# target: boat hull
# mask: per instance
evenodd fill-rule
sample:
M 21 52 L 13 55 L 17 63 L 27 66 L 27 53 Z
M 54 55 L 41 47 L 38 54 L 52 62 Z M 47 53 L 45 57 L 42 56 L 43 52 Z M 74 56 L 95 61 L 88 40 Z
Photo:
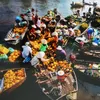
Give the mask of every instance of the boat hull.
M 6 70 L 0 70 L 0 79 L 4 80 L 2 82 L 3 82 L 2 90 L 0 91 L 0 95 L 1 93 L 9 93 L 11 92 L 20 86 L 20 85 L 22 85 L 26 79 L 27 76 L 26 76 L 26 71 L 25 71 L 25 68 L 14 68 L 14 69 L 6 69 Z M 10 73 L 11 70 L 15 73 L 19 71 L 22 71 L 23 74 L 23 78 L 19 80 L 19 81 L 14 84 L 15 84 L 8 88 L 5 88 L 7 86 L 5 85 L 6 83 L 9 79 L 10 76 L 8 78 L 5 78 L 5 74 L 7 75 L 8 74 L 10 75 L 9 73 Z M 21 78 L 20 76 L 17 75 L 16 77 L 20 77 Z M 18 74 L 22 74 L 20 72 Z M 16 78 L 16 80 L 19 78 Z M 1 76 L 3 76 L 3 78 Z M 8 83 L 7 85 L 9 85 Z M 9 71 L 9 72 L 8 71 Z M 8 72 L 8 73 L 7 73 Z M 7 81 L 6 80 L 7 80 Z M 5 82 L 6 81 L 6 82 Z M 13 81 L 12 81 L 13 82 Z
M 14 36 L 12 35 L 17 34 L 13 32 L 12 29 L 10 29 L 6 36 L 4 40 L 9 44 L 13 44 L 14 45 L 18 44 L 21 40 L 23 40 L 24 37 L 26 33 L 28 28 L 27 27 L 23 33 L 20 34 L 22 35 L 19 35 L 19 38 L 17 38 Z
M 53 74 L 51 74 L 55 76 L 52 76 L 52 77 L 51 81 L 53 79 L 52 83 L 53 81 L 54 83 L 53 82 L 54 87 L 52 88 L 51 89 L 52 85 L 50 84 L 53 84 L 49 82 L 50 80 L 49 81 L 47 80 L 44 82 L 38 81 L 39 77 L 37 77 L 37 81 L 43 93 L 52 100 L 61 100 L 63 98 L 75 100 L 77 100 L 77 95 L 78 87 L 77 78 L 75 73 L 73 69 L 72 76 L 73 77 L 72 80 L 74 79 L 74 83 L 75 87 L 74 86 L 75 89 L 74 90 L 70 90 L 70 92 L 67 91 L 72 88 L 70 85 L 73 84 L 69 82 L 71 81 L 68 81 L 70 79 L 67 80 L 68 84 L 67 82 L 67 85 L 64 85 L 65 86 L 67 86 L 69 85 L 69 89 L 68 87 L 65 87 L 65 90 L 64 91 L 62 90 L 64 92 L 66 90 L 67 90 L 66 94 L 64 93 L 64 94 L 60 96 L 59 94 L 58 96 L 59 93 L 58 94 L 56 89 L 58 89 L 58 93 L 59 91 L 59 88 L 54 85 L 56 81 L 57 82 L 58 81 L 54 79 L 56 79 L 56 76 Z M 62 85 L 63 86 L 63 84 L 66 84 L 64 83 L 62 83 Z M 48 86 L 48 88 L 45 87 Z M 53 94 L 57 93 L 56 94 L 56 95 Z M 44 83 L 47 82 L 49 83 Z M 60 93 L 62 93 L 61 91 Z M 55 91 L 57 92 L 54 92 Z
M 82 72 L 75 68 L 73 68 L 76 74 L 78 79 L 83 81 L 86 82 L 87 82 L 94 85 L 100 86 L 100 78 L 96 77 L 93 77 Z

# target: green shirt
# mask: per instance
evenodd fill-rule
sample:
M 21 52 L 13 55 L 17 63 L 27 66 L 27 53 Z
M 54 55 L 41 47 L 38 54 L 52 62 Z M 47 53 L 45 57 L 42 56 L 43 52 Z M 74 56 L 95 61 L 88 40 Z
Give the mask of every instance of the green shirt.
M 46 43 L 46 45 L 42 44 L 40 47 L 40 51 L 44 51 L 42 52 L 46 51 L 46 50 L 48 46 Z

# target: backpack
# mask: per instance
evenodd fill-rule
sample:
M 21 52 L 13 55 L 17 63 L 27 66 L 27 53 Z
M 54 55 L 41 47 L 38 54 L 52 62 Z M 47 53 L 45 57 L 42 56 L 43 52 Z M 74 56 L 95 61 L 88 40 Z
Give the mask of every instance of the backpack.
M 36 67 L 39 63 L 39 60 L 35 55 L 30 62 L 32 66 Z

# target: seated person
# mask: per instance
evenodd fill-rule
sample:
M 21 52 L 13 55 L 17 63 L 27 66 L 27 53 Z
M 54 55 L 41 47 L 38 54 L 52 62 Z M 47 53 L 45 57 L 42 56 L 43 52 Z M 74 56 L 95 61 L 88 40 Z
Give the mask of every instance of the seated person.
M 41 41 L 42 43 L 40 47 L 40 51 L 41 51 L 45 52 L 48 47 L 47 42 L 47 40 L 43 39 Z
M 66 60 L 66 54 L 65 50 L 62 50 L 64 49 L 60 46 L 59 45 L 56 49 L 55 54 L 55 59 L 58 60 Z

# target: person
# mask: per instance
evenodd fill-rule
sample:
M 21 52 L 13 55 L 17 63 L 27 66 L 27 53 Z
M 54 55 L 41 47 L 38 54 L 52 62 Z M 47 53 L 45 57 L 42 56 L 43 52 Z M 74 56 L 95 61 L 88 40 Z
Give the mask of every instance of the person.
M 47 39 L 51 37 L 51 34 L 50 29 L 46 28 L 44 31 L 44 33 L 43 38 Z
M 44 31 L 45 31 L 47 27 L 43 20 L 42 19 L 40 27 L 41 28 L 41 32 L 44 36 Z
M 77 10 L 76 14 L 79 19 L 80 16 L 80 10 Z
M 29 34 L 29 39 L 32 40 L 36 39 L 36 32 L 35 34 L 36 27 L 37 26 L 33 25 L 32 25 L 30 30 L 29 28 L 29 32 L 28 36 Z
M 56 49 L 55 54 L 54 55 L 56 60 L 66 60 L 66 53 L 64 49 L 60 46 L 59 45 Z
M 90 40 L 92 36 L 92 34 L 94 31 L 94 29 L 92 28 L 88 28 L 87 33 L 89 41 Z
M 44 58 L 45 54 L 43 51 L 39 51 L 32 59 L 30 62 L 31 62 L 31 65 L 35 67 L 36 69 L 38 65 L 42 63 L 43 65 L 43 62 L 48 61 L 50 59 L 46 59 Z
M 83 16 L 81 17 L 86 18 L 86 14 L 87 13 L 83 12 Z
M 34 14 L 34 8 L 31 9 L 32 14 Z
M 48 38 L 47 42 L 48 40 L 48 42 L 54 50 L 56 50 L 58 41 L 58 33 L 56 31 L 52 33 L 52 37 L 50 38 Z
M 82 41 L 79 42 L 80 48 L 83 48 L 84 44 L 84 42 Z
M 21 19 L 19 23 L 17 25 L 21 27 L 28 26 L 28 20 L 26 19 L 24 14 L 20 14 Z
M 36 24 L 37 26 L 38 17 L 37 12 L 34 19 L 35 26 Z
M 73 63 L 74 63 L 76 59 L 76 54 L 75 56 L 72 52 L 69 57 L 70 61 Z
M 55 15 L 57 15 L 57 11 L 58 13 L 57 8 L 53 8 L 55 9 L 53 11 Z
M 32 51 L 31 47 L 29 46 L 29 42 L 26 42 L 24 46 L 22 46 L 23 50 L 22 53 L 22 57 L 25 59 L 23 61 L 24 63 L 29 61 L 31 59 Z M 26 61 L 27 59 L 28 57 L 28 61 Z
M 69 36 L 74 37 L 75 35 L 75 33 L 73 29 L 71 28 L 68 29 L 69 35 Z
M 40 16 L 37 21 L 37 24 L 36 24 L 39 29 L 41 26 L 41 21 Z
M 91 17 L 92 13 L 91 12 L 91 8 L 89 8 L 87 13 L 86 18 L 87 22 L 90 22 L 91 21 Z
M 22 20 L 21 16 L 16 16 L 15 20 L 16 24 L 14 25 L 19 26 L 19 24 Z
M 46 39 L 42 39 L 41 41 L 42 43 L 40 47 L 40 51 L 41 51 L 45 52 L 48 47 L 47 42 L 47 40 Z

